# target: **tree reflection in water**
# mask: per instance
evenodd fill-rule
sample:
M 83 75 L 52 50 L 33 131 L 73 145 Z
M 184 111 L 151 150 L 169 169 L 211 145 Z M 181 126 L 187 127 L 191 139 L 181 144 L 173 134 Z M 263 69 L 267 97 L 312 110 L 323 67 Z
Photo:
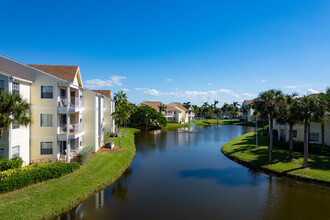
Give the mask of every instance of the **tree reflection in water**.
M 126 185 L 126 181 L 129 176 L 131 176 L 132 172 L 132 168 L 128 168 L 119 179 L 115 182 L 113 187 L 111 193 L 117 200 L 126 201 L 128 190 L 128 186 Z

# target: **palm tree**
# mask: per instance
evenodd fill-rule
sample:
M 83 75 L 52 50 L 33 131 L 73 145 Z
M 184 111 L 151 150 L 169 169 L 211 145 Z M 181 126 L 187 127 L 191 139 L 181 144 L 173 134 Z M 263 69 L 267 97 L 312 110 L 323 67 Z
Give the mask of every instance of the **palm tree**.
M 215 108 L 214 113 L 216 114 L 217 118 L 217 124 L 219 124 L 218 120 L 222 112 L 220 108 Z
M 166 105 L 161 103 L 158 107 L 159 107 L 159 113 L 163 113 L 161 112 L 166 111 L 167 107 Z
M 221 108 L 221 111 L 225 114 L 228 112 L 229 108 L 229 104 L 226 103 L 225 102 Z
M 279 90 L 272 90 L 274 89 L 263 92 L 261 92 L 256 100 L 255 99 L 254 105 L 256 109 L 260 114 L 262 118 L 268 118 L 270 126 L 269 127 L 270 140 L 269 147 L 269 163 L 272 163 L 272 157 L 273 137 L 273 122 L 274 118 L 276 118 L 278 114 L 278 110 L 279 104 L 283 99 L 283 93 Z
M 308 130 L 310 122 L 315 116 L 315 115 L 317 108 L 316 103 L 317 105 L 317 97 L 304 96 L 296 103 L 297 105 L 298 110 L 299 108 L 300 119 L 301 121 L 304 125 L 304 155 L 303 168 L 306 168 L 308 164 Z
M 26 101 L 21 98 L 19 94 L 15 93 L 9 93 L 2 90 L 0 93 L 0 138 L 2 137 L 4 130 L 7 130 L 10 126 L 13 123 L 21 125 L 26 126 L 31 123 L 31 117 L 29 116 L 29 112 L 30 106 Z
M 119 92 L 114 94 L 114 99 L 116 106 L 117 107 L 121 105 L 123 103 L 127 103 L 127 96 L 123 91 L 119 91 Z
M 324 138 L 325 134 L 325 123 L 329 120 L 330 116 L 329 102 L 327 100 L 328 97 L 323 93 L 322 93 L 317 97 L 316 102 L 317 100 L 316 107 L 317 108 L 314 116 L 314 120 L 315 122 L 319 122 L 321 125 L 321 134 L 322 148 L 322 152 L 324 152 L 325 148 L 325 142 Z
M 297 95 L 298 94 L 294 93 L 291 95 L 285 95 L 283 102 L 280 103 L 279 110 L 279 114 L 276 120 L 281 123 L 288 123 L 289 125 L 289 146 L 290 144 L 289 151 L 289 159 L 293 159 L 293 126 L 297 123 L 298 123 L 300 119 L 299 116 L 299 110 L 297 107 Z
M 183 105 L 187 105 L 190 106 L 191 104 L 191 102 L 184 102 Z

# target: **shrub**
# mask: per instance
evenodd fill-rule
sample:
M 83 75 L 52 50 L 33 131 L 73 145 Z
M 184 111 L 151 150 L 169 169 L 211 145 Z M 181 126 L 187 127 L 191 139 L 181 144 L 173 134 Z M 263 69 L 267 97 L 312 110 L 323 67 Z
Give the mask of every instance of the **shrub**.
M 43 162 L 41 163 L 29 164 L 31 165 L 27 166 L 19 168 L 10 169 L 0 172 L 0 180 L 15 175 L 19 173 L 25 172 L 32 169 L 37 168 L 43 167 L 49 165 L 53 163 Z
M 0 181 L 0 193 L 4 193 L 12 191 L 26 187 L 31 185 L 37 183 L 48 180 L 58 178 L 62 176 L 66 175 L 80 168 L 80 164 L 76 162 L 70 163 L 52 163 L 47 165 L 43 167 L 32 169 L 25 172 L 19 173 L 8 178 L 6 178 Z
M 93 152 L 93 150 L 94 150 L 92 146 L 88 146 L 88 147 L 83 148 L 77 156 L 77 160 L 81 165 L 85 163 Z
M 21 157 L 15 156 L 17 157 L 13 157 L 10 161 L 9 159 L 4 159 L 0 160 L 0 171 L 4 171 L 10 169 L 18 168 L 22 167 L 23 161 Z

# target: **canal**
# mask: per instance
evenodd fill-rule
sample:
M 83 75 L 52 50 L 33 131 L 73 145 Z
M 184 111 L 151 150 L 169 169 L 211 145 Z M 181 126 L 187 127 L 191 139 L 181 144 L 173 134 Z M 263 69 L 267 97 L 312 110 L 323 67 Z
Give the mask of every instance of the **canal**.
M 98 193 L 72 210 L 55 219 L 109 219 L 113 220 L 122 219 L 254 219 L 330 219 L 330 188 L 298 182 L 285 178 L 278 178 L 255 172 L 228 159 L 220 151 L 222 145 L 231 140 L 249 131 L 250 127 L 226 125 L 184 128 L 172 131 L 154 131 L 137 133 L 135 137 L 137 153 L 130 167 L 120 179 L 103 191 Z

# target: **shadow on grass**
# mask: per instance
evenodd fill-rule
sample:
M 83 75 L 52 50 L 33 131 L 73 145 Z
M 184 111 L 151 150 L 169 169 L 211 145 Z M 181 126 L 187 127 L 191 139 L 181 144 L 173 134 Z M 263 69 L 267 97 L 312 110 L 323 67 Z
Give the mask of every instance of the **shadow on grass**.
M 267 165 L 269 156 L 268 153 L 268 138 L 266 137 L 258 136 L 259 142 L 260 147 L 256 148 L 255 145 L 255 135 L 251 135 L 246 137 L 231 145 L 235 149 L 231 149 L 228 155 L 234 155 L 237 153 L 244 154 L 248 160 L 250 162 L 255 165 L 260 166 Z M 284 170 L 287 165 L 288 169 L 282 172 L 288 173 L 297 170 L 301 169 L 301 164 L 288 160 L 289 155 L 289 151 L 277 147 L 273 147 L 272 154 L 273 159 L 273 163 L 281 162 L 281 165 Z M 308 165 L 311 169 L 324 170 L 330 170 L 330 156 L 322 156 L 310 154 L 309 156 Z M 294 158 L 303 158 L 303 153 L 298 152 L 294 152 Z M 296 164 L 297 168 L 291 168 Z

